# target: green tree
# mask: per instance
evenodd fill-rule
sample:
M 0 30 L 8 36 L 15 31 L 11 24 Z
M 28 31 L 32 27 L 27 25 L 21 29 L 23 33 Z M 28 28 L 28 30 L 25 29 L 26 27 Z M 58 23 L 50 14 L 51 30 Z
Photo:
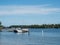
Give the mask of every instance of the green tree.
M 0 24 L 0 32 L 3 27 L 1 21 Z
M 1 21 L 0 24 L 1 26 Z

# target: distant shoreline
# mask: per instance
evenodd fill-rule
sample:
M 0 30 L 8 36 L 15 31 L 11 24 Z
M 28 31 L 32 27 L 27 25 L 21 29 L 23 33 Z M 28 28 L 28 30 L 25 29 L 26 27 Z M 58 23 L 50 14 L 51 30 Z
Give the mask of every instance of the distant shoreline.
M 60 24 L 46 24 L 38 25 L 34 24 L 36 25 L 12 25 L 8 27 L 2 27 L 5 28 L 60 28 Z

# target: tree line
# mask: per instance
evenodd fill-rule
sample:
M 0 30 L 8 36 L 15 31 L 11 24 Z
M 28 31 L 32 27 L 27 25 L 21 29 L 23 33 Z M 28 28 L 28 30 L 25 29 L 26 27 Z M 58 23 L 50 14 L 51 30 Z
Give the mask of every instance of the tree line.
M 60 24 L 43 24 L 41 25 L 12 25 L 8 27 L 10 28 L 14 28 L 12 27 L 17 28 L 60 28 Z
M 60 28 L 60 24 L 46 24 L 36 25 L 38 24 L 30 25 L 12 25 L 8 27 L 3 26 L 0 20 L 0 30 L 3 28 Z

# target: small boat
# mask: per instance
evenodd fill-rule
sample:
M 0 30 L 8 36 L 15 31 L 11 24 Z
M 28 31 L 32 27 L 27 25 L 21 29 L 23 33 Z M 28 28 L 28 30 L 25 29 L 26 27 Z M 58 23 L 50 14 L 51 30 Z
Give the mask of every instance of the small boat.
M 16 30 L 12 30 L 16 33 L 18 32 L 22 33 L 22 30 L 14 29 Z
M 28 29 L 15 29 L 14 32 L 17 33 L 23 33 L 28 32 Z

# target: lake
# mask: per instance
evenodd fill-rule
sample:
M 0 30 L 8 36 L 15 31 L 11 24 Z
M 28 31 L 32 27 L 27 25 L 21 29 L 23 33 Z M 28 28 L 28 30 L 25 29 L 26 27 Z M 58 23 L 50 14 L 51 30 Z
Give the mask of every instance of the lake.
M 60 29 L 50 28 L 52 29 L 29 29 L 29 33 L 19 33 L 9 32 L 5 32 L 7 31 L 0 32 L 0 45 L 60 45 Z

